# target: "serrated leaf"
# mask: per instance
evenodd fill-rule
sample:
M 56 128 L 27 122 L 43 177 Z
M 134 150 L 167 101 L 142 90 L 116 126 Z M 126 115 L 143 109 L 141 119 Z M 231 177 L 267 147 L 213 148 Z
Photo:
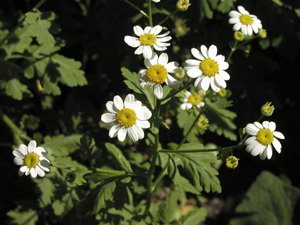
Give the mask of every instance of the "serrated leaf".
M 38 219 L 38 215 L 36 211 L 32 209 L 28 209 L 24 210 L 25 209 L 21 210 L 17 209 L 16 210 L 12 211 L 14 210 L 9 211 L 7 214 L 11 219 L 11 223 L 13 224 L 22 225 L 34 225 L 37 223 Z
M 164 224 L 171 224 L 169 223 L 176 219 L 177 213 L 177 209 L 178 205 L 177 201 L 179 200 L 179 194 L 177 191 L 173 191 L 167 198 L 165 202 L 160 205 L 159 206 L 158 217 L 159 215 L 160 220 L 162 220 Z
M 227 138 L 233 141 L 237 140 L 237 135 L 232 131 L 236 129 L 236 125 L 231 121 L 236 117 L 236 113 L 233 112 L 224 108 L 224 107 L 225 106 L 221 105 L 226 103 L 219 104 L 211 102 L 209 99 L 206 99 L 206 103 L 205 114 L 209 120 L 210 125 L 209 126 L 209 130 L 213 132 L 215 132 L 219 135 L 223 135 Z
M 52 202 L 52 199 L 54 195 L 55 187 L 54 183 L 49 179 L 50 178 L 45 177 L 44 178 L 37 181 L 36 182 L 39 189 L 41 193 L 40 195 L 40 199 L 42 202 L 42 204 L 46 206 Z
M 204 191 L 209 192 L 221 192 L 220 182 L 217 176 L 219 172 L 214 168 L 210 165 L 217 160 L 216 156 L 212 153 L 208 152 L 197 152 L 195 153 L 176 153 L 172 154 L 174 159 L 178 158 L 179 162 L 178 164 L 182 166 L 186 174 L 188 179 L 196 189 L 196 190 L 200 192 L 204 190 Z
M 104 183 L 99 185 L 89 193 L 89 194 L 84 202 L 83 207 L 83 211 L 87 214 L 97 214 L 101 209 L 106 207 L 106 202 L 109 201 L 113 201 L 113 193 L 115 190 L 116 186 L 116 182 L 110 182 L 108 183 Z
M 58 157 L 70 155 L 68 154 L 76 149 L 78 149 L 78 145 L 82 136 L 81 134 L 74 134 L 67 136 L 61 135 L 50 137 L 51 136 L 46 136 L 44 139 L 44 144 L 40 147 L 44 147 L 49 153 L 49 154 L 53 154 L 55 156 L 60 156 Z
M 184 216 L 179 220 L 182 222 L 181 225 L 196 225 L 200 224 L 200 223 L 205 221 L 206 218 L 208 213 L 208 209 L 203 207 L 204 208 L 198 208 L 188 213 L 188 214 Z
M 113 158 L 114 161 L 120 169 L 123 169 L 128 172 L 132 172 L 132 170 L 131 166 L 129 162 L 125 157 L 119 148 L 118 148 L 113 144 L 109 143 L 105 143 L 106 148 L 109 153 L 110 153 Z
M 176 118 L 177 120 L 178 126 L 183 129 L 183 136 L 186 136 L 196 118 L 195 115 L 192 114 L 185 110 L 178 109 L 177 112 Z M 198 133 L 198 131 L 195 126 L 190 132 L 186 138 L 187 141 L 194 141 L 195 138 Z
M 300 189 L 292 186 L 288 184 L 271 173 L 267 171 L 263 171 L 257 178 L 246 193 L 246 198 L 243 198 L 242 202 L 239 204 L 235 210 L 235 215 L 238 215 L 238 217 L 231 219 L 229 225 L 244 225 L 249 224 L 270 225 L 268 224 L 277 225 L 294 225 L 293 221 L 295 209 L 300 196 Z

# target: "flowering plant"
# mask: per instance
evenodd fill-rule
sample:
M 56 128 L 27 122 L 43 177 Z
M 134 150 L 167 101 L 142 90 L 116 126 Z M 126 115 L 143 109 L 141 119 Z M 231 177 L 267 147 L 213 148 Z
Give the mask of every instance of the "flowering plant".
M 186 0 L 172 1 L 149 0 L 141 1 L 128 0 L 91 3 L 90 1 L 75 1 L 65 6 L 78 5 L 85 22 L 80 29 L 88 32 L 62 33 L 65 25 L 54 12 L 44 11 L 51 3 L 41 0 L 28 12 L 23 14 L 16 27 L 9 27 L 9 23 L 0 23 L 0 89 L 4 101 L 0 103 L 0 117 L 6 129 L 10 131 L 10 144 L 5 146 L 10 149 L 13 163 L 20 167 L 15 173 L 23 183 L 30 181 L 35 188 L 37 197 L 33 200 L 21 202 L 7 212 L 10 224 L 194 224 L 209 223 L 210 219 L 218 217 L 218 213 L 212 213 L 214 200 L 207 192 L 219 197 L 222 190 L 224 178 L 223 172 L 234 174 L 246 160 L 259 165 L 275 162 L 285 151 L 283 125 L 273 121 L 274 105 L 270 102 L 246 110 L 241 100 L 249 99 L 259 88 L 249 75 L 256 65 L 251 57 L 255 49 L 261 53 L 269 47 L 263 19 L 250 13 L 242 6 L 235 6 L 233 1 L 222 2 L 209 0 L 201 1 L 199 20 L 194 21 L 193 7 L 197 6 L 196 2 Z M 250 214 L 261 197 L 256 188 L 265 183 L 278 184 L 273 188 L 284 189 L 281 180 L 269 173 L 262 173 L 248 192 L 250 197 L 234 209 L 235 213 Z M 288 185 L 296 199 L 288 199 L 288 194 L 280 196 L 292 212 L 300 191 Z M 252 215 L 248 218 L 232 218 L 229 224 L 242 224 L 260 220 L 265 214 Z M 96 18 L 97 24 L 93 24 L 88 20 L 94 9 L 98 9 Z M 104 17 L 115 18 L 115 26 L 107 25 Z M 217 197 L 218 207 L 222 208 L 222 201 Z M 291 215 L 278 215 L 290 219 Z M 263 104 L 271 99 L 261 99 Z M 83 43 L 81 50 L 75 47 Z M 249 84 L 251 92 L 244 87 Z M 75 42 L 69 41 L 71 35 Z

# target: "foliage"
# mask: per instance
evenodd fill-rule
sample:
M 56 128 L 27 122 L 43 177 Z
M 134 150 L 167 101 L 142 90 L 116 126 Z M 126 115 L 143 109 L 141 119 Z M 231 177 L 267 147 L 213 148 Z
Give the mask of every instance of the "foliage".
M 250 186 L 243 200 L 229 212 L 224 208 L 223 213 L 238 215 L 225 221 L 230 225 L 255 223 L 292 224 L 299 197 L 299 189 L 277 177 L 280 172 L 289 173 L 279 166 L 280 162 L 276 152 L 266 167 L 244 155 L 245 124 L 253 120 L 260 121 L 259 107 L 267 101 L 278 103 L 280 112 L 289 117 L 280 107 L 292 100 L 277 96 L 282 87 L 282 74 L 296 74 L 292 67 L 299 58 L 299 5 L 293 1 L 253 1 L 193 0 L 187 11 L 177 11 L 175 1 L 162 0 L 158 3 L 148 0 L 110 0 L 26 1 L 26 7 L 18 1 L 5 1 L 0 6 L 0 93 L 1 149 L 10 153 L 1 157 L 1 163 L 9 168 L 4 170 L 7 183 L 0 190 L 9 197 L 5 209 L 8 224 L 176 224 L 185 225 L 210 224 L 211 220 L 217 221 L 212 198 L 230 190 L 234 191 L 240 176 L 247 180 L 244 185 Z M 132 29 L 134 25 L 145 26 L 163 25 L 163 32 L 170 31 L 171 41 L 166 51 L 170 62 L 179 62 L 180 72 L 171 75 L 181 83 L 178 88 L 162 83 L 163 96 L 160 100 L 155 94 L 155 86 L 141 86 L 141 70 L 146 62 L 142 55 L 135 55 L 133 49 L 124 43 L 124 36 L 133 34 Z M 111 125 L 101 120 L 101 115 L 109 110 L 108 102 L 118 95 L 123 99 L 129 93 L 150 110 L 149 129 L 143 129 L 143 138 L 136 142 L 127 137 L 122 143 L 107 130 Z M 218 54 L 223 55 L 229 64 L 227 87 L 219 92 L 198 90 L 194 85 L 195 80 L 188 76 L 184 68 L 186 59 L 192 59 L 191 49 L 210 44 L 218 45 Z M 36 140 L 38 145 L 47 151 L 46 158 L 50 160 L 51 171 L 44 176 L 34 179 L 27 177 L 17 177 L 17 173 L 11 169 L 11 151 L 21 144 L 27 145 L 30 140 Z M 238 42 L 233 39 L 232 27 L 228 23 L 228 13 L 239 5 L 243 5 L 260 18 L 268 34 L 265 39 L 257 35 L 245 37 L 244 41 Z M 181 107 L 187 91 L 198 94 L 205 105 L 185 110 Z M 231 171 L 232 180 L 227 177 L 228 171 L 223 165 L 227 157 L 238 154 L 242 165 Z M 296 81 L 294 76 L 287 78 L 289 86 Z M 263 167 L 274 171 L 257 174 Z M 293 85 L 289 90 L 298 97 Z M 21 193 L 15 197 L 14 188 Z M 296 157 L 290 152 L 293 161 Z M 204 123 L 198 122 L 204 118 Z

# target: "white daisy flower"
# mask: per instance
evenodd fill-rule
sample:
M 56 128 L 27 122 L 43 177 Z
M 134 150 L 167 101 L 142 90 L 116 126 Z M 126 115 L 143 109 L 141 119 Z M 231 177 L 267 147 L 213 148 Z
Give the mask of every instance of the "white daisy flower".
M 153 86 L 154 84 L 154 92 L 155 96 L 159 99 L 161 99 L 163 95 L 163 91 L 162 84 L 166 82 L 166 85 L 176 89 L 180 86 L 181 82 L 172 77 L 169 73 L 176 73 L 180 72 L 180 69 L 177 62 L 169 62 L 168 64 L 168 56 L 166 53 L 162 53 L 159 57 L 156 53 L 153 53 L 153 55 L 151 59 L 144 59 L 144 64 L 147 69 L 143 69 L 139 71 L 140 79 L 141 83 L 140 84 L 143 89 L 146 86 Z
M 229 18 L 230 16 L 229 22 L 230 24 L 234 24 L 233 29 L 235 31 L 240 31 L 245 35 L 251 35 L 254 33 L 258 33 L 259 30 L 262 29 L 262 25 L 260 20 L 254 15 L 248 14 L 250 13 L 243 8 L 245 7 L 239 6 L 238 7 L 238 11 L 233 10 L 229 12 Z
M 277 138 L 281 139 L 285 138 L 283 134 L 281 132 L 275 131 L 277 125 L 273 122 L 265 121 L 262 124 L 258 122 L 247 124 L 246 129 L 246 133 L 252 137 L 247 138 L 245 142 L 246 146 L 246 151 L 250 153 L 251 155 L 255 156 L 260 155 L 260 159 L 263 160 L 266 158 L 270 159 L 272 156 L 272 145 L 278 153 L 280 153 L 282 147 L 280 143 Z
M 187 91 L 185 93 L 185 98 L 184 96 L 183 102 L 180 107 L 181 107 L 182 110 L 188 110 L 192 108 L 194 106 L 196 106 L 197 109 L 199 109 L 205 105 L 206 104 L 202 101 L 202 97 L 198 94 L 197 93 L 193 94 L 191 92 Z
M 133 28 L 134 34 L 139 37 L 127 36 L 125 36 L 124 40 L 128 45 L 132 47 L 137 48 L 134 53 L 137 55 L 143 54 L 143 57 L 148 59 L 152 57 L 152 52 L 153 54 L 152 46 L 155 50 L 159 51 L 163 51 L 167 49 L 167 46 L 170 46 L 170 43 L 166 43 L 170 40 L 171 40 L 171 36 L 167 36 L 170 32 L 168 31 L 162 34 L 160 34 L 162 30 L 162 26 L 158 25 L 157 25 L 152 28 L 152 27 L 148 26 L 143 29 L 139 26 L 134 26 Z
M 13 161 L 16 165 L 21 166 L 18 172 L 19 176 L 21 176 L 25 174 L 26 176 L 30 175 L 32 178 L 36 178 L 38 176 L 42 177 L 45 176 L 45 172 L 50 172 L 50 161 L 46 158 L 43 156 L 47 154 L 46 150 L 42 147 L 37 147 L 36 141 L 32 140 L 31 140 L 27 146 L 23 144 L 20 145 L 18 149 L 13 149 L 13 154 L 15 157 Z
M 201 44 L 200 51 L 195 48 L 190 49 L 192 54 L 196 59 L 189 59 L 185 61 L 187 65 L 184 67 L 187 72 L 187 75 L 192 78 L 197 78 L 195 81 L 195 87 L 198 89 L 202 89 L 207 91 L 210 86 L 214 92 L 219 92 L 223 88 L 227 86 L 225 81 L 230 79 L 229 74 L 225 70 L 229 67 L 229 63 L 225 62 L 225 57 L 222 55 L 217 55 L 217 48 L 215 45 L 211 45 L 208 50 L 207 47 Z
M 101 117 L 101 121 L 108 124 L 109 134 L 110 137 L 113 138 L 117 136 L 119 141 L 124 141 L 127 134 L 130 139 L 136 142 L 137 141 L 144 138 L 144 133 L 143 129 L 149 128 L 151 124 L 147 121 L 152 115 L 151 111 L 145 106 L 142 106 L 142 103 L 140 101 L 136 100 L 133 94 L 128 94 L 125 98 L 124 103 L 121 97 L 117 95 L 113 99 L 113 101 L 109 101 L 106 103 L 106 107 L 109 113 L 104 113 Z

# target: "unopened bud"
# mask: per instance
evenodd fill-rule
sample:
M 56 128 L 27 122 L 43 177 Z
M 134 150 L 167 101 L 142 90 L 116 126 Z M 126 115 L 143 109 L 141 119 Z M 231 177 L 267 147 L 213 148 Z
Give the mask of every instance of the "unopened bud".
M 264 29 L 260 29 L 258 32 L 259 37 L 263 39 L 267 37 L 267 31 Z
M 271 102 L 268 102 L 262 106 L 261 109 L 261 114 L 265 116 L 272 116 L 273 112 L 274 112 L 275 108 L 272 104 L 271 106 Z
M 235 32 L 234 33 L 234 38 L 235 40 L 240 42 L 244 40 L 244 36 L 242 32 L 238 31 L 237 31 Z
M 239 159 L 234 156 L 229 156 L 228 158 L 227 156 L 226 162 L 226 166 L 231 169 L 235 169 L 238 165 L 238 163 Z
M 189 0 L 178 0 L 176 4 L 177 9 L 180 11 L 186 11 L 191 4 L 190 5 Z
M 71 183 L 75 181 L 76 177 L 76 173 L 73 171 L 71 171 L 67 173 L 65 179 L 69 182 Z
M 219 92 L 218 93 L 221 97 L 225 97 L 227 94 L 227 92 L 225 88 L 221 88 Z

